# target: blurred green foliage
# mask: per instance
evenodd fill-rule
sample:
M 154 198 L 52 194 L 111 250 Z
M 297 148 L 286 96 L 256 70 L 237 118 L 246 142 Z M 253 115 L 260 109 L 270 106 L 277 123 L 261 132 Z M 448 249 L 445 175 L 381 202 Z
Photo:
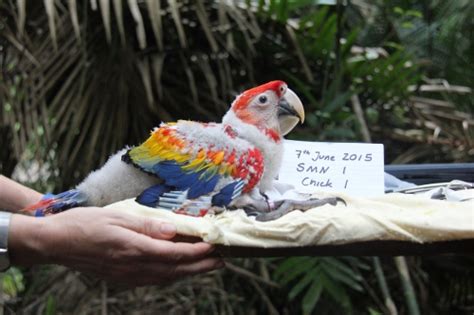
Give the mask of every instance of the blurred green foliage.
M 346 290 L 351 289 L 361 292 L 364 290 L 361 284 L 362 279 L 362 275 L 358 272 L 358 268 L 362 268 L 366 270 L 371 268 L 360 260 L 353 258 L 337 259 L 333 258 L 295 257 L 283 261 L 274 272 L 274 276 L 279 283 L 289 287 L 288 299 L 292 301 L 301 296 L 302 310 L 304 314 L 310 314 L 314 312 L 321 295 L 326 294 L 336 303 L 341 305 L 341 311 L 348 312 L 352 309 L 350 295 Z M 353 269 L 348 263 L 349 261 L 358 267 Z
M 24 278 L 22 272 L 18 268 L 12 267 L 7 270 L 2 276 L 2 283 L 3 293 L 7 295 L 10 298 L 14 298 L 24 291 L 25 288 L 24 283 Z
M 469 162 L 474 158 L 474 96 L 473 1 L 356 0 L 336 1 L 298 0 L 194 1 L 28 1 L 0 1 L 0 164 L 0 173 L 17 178 L 40 190 L 63 190 L 76 184 L 120 147 L 139 143 L 159 122 L 175 119 L 219 120 L 236 94 L 248 87 L 273 79 L 285 79 L 304 101 L 307 117 L 305 125 L 297 127 L 289 136 L 296 139 L 335 141 L 369 141 L 385 143 L 386 163 Z M 61 268 L 11 270 L 3 277 L 4 293 L 11 297 L 7 302 L 13 313 L 97 313 L 103 302 L 100 297 L 108 295 L 111 312 L 238 314 L 244 313 L 393 314 L 410 314 L 409 303 L 415 301 L 422 313 L 473 312 L 473 260 L 468 257 L 407 258 L 415 295 L 410 302 L 403 298 L 403 287 L 396 264 L 390 259 L 297 257 L 284 260 L 235 260 L 233 269 L 180 282 L 169 288 L 154 287 L 132 290 L 100 286 L 97 281 Z

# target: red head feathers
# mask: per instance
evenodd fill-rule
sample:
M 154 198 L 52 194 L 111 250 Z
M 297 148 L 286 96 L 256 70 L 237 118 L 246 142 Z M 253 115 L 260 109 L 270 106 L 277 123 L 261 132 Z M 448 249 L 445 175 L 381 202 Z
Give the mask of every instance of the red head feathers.
M 245 91 L 237 97 L 233 103 L 228 115 L 226 114 L 222 121 L 231 125 L 241 122 L 255 126 L 262 132 L 270 137 L 274 141 L 280 141 L 280 131 L 278 117 L 280 103 L 287 91 L 287 84 L 279 80 L 275 80 Z M 231 121 L 233 116 L 239 121 Z
M 287 86 L 284 81 L 279 80 L 275 80 L 248 90 L 244 91 L 243 93 L 239 95 L 233 104 L 232 107 L 234 111 L 238 111 L 244 109 L 249 104 L 251 99 L 260 94 L 266 91 L 271 90 L 275 92 L 280 99 L 285 92 Z

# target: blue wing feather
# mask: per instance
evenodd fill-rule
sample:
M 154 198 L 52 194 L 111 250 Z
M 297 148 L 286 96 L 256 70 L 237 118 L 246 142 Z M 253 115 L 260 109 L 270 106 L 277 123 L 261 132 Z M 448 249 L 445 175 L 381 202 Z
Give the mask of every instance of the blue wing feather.
M 137 202 L 143 205 L 151 207 L 156 207 L 158 203 L 159 199 L 159 198 L 163 193 L 168 192 L 172 189 L 168 186 L 162 184 L 158 184 L 150 187 L 145 190 L 136 198 L 136 202 Z
M 187 171 L 182 169 L 183 165 L 173 161 L 164 161 L 157 164 L 153 167 L 154 172 L 161 178 L 162 178 L 167 186 L 171 186 L 183 191 L 189 189 L 187 198 L 194 199 L 212 192 L 217 184 L 221 176 L 216 174 L 211 177 L 212 173 L 209 173 L 208 170 L 204 170 L 197 172 Z
M 216 124 L 212 125 L 181 121 L 176 124 L 170 125 L 163 125 L 154 131 L 148 140 L 141 145 L 128 151 L 122 159 L 128 163 L 132 163 L 144 171 L 154 174 L 163 180 L 163 184 L 172 190 L 181 192 L 185 200 L 194 199 L 196 205 L 200 205 L 202 200 L 209 200 L 215 196 L 216 205 L 227 205 L 238 195 L 242 192 L 244 183 L 236 171 L 236 163 L 244 157 L 255 155 L 255 149 L 250 149 L 243 154 L 229 136 L 229 145 L 224 149 L 217 150 L 210 147 L 200 147 L 199 140 L 188 130 L 197 130 L 203 134 L 210 133 L 215 138 L 214 132 L 221 132 L 224 137 L 229 135 L 227 131 L 223 132 L 223 125 Z M 157 197 L 157 192 L 150 188 L 148 192 L 138 199 L 151 204 L 157 203 L 153 196 Z M 227 183 L 232 182 L 220 190 L 216 191 L 217 186 L 221 187 L 222 180 Z M 165 204 L 168 197 L 163 197 L 163 204 Z M 177 202 L 170 203 L 175 207 Z M 245 183 L 249 184 L 247 178 Z
M 220 178 L 220 176 L 216 175 L 207 180 L 198 180 L 194 182 L 194 183 L 189 189 L 187 196 L 188 198 L 193 199 L 209 193 L 213 191 L 218 182 Z
M 241 194 L 242 185 L 238 185 L 242 182 L 240 181 L 235 181 L 223 187 L 217 194 L 212 197 L 212 205 L 215 206 L 223 207 L 229 205 L 231 201 Z

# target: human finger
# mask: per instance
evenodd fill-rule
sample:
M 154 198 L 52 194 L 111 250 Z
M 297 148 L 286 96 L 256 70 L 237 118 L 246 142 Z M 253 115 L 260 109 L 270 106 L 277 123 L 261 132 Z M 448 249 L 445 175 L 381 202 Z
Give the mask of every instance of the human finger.
M 110 282 L 117 282 L 130 285 L 138 286 L 158 284 L 161 285 L 167 285 L 188 276 L 209 272 L 223 267 L 224 263 L 221 259 L 215 258 L 205 258 L 198 261 L 176 264 L 153 263 L 149 262 L 140 264 L 140 267 L 133 270 L 126 269 L 121 272 L 114 272 L 110 274 L 100 274 L 98 276 Z
M 146 235 L 152 238 L 157 239 L 171 239 L 176 236 L 177 230 L 175 225 L 171 223 L 152 218 L 141 216 L 124 214 L 114 223 L 119 226 L 126 228 L 141 234 Z
M 218 269 L 223 268 L 225 265 L 222 259 L 216 258 L 205 258 L 197 261 L 182 263 L 175 265 L 154 264 L 154 265 L 149 264 L 143 266 L 142 271 L 146 271 L 134 278 L 139 279 L 146 275 L 143 280 L 148 281 L 148 283 L 158 282 L 163 283 L 171 283 L 185 277 L 208 272 Z
M 222 268 L 226 265 L 223 260 L 219 258 L 206 258 L 204 259 L 190 263 L 184 263 L 177 265 L 175 269 L 174 276 L 179 277 L 188 276 L 196 274 L 203 273 Z
M 180 242 L 193 243 L 202 242 L 202 238 L 194 236 L 182 235 L 179 234 L 177 235 L 171 239 L 171 241 L 176 242 Z
M 142 235 L 138 235 L 134 240 L 135 246 L 142 252 L 142 256 L 149 257 L 150 261 L 156 259 L 162 261 L 171 262 L 190 261 L 194 261 L 210 254 L 214 250 L 214 246 L 203 242 L 194 243 L 178 242 L 173 242 L 165 240 L 158 240 Z

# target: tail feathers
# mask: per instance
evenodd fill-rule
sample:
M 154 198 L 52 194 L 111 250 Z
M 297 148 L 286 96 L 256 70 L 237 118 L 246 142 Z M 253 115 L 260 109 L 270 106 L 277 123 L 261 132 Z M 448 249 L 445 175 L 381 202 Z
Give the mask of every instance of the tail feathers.
M 157 207 L 160 197 L 165 193 L 169 192 L 172 189 L 168 186 L 160 184 L 149 187 L 145 190 L 136 198 L 136 202 L 143 205 L 154 208 Z
M 223 187 L 214 195 L 211 194 L 203 195 L 197 198 L 193 199 L 188 198 L 189 195 L 188 190 L 182 191 L 177 190 L 163 193 L 159 198 L 157 206 L 161 208 L 169 210 L 179 214 L 184 214 L 184 215 L 201 217 L 206 215 L 212 207 L 218 207 L 223 208 L 230 204 L 232 200 L 241 195 L 244 185 L 243 181 L 239 180 L 231 183 Z
M 77 189 L 73 189 L 56 195 L 52 194 L 48 194 L 44 195 L 42 199 L 37 203 L 22 209 L 22 211 L 32 214 L 36 216 L 43 216 L 57 213 L 76 207 L 83 205 L 87 202 L 87 198 L 85 194 Z
M 208 211 L 211 206 L 211 197 L 207 195 L 194 199 L 188 199 L 188 190 L 183 191 L 175 190 L 173 191 L 167 192 L 160 196 L 157 206 L 161 208 L 169 210 L 176 213 L 191 216 L 204 216 Z

